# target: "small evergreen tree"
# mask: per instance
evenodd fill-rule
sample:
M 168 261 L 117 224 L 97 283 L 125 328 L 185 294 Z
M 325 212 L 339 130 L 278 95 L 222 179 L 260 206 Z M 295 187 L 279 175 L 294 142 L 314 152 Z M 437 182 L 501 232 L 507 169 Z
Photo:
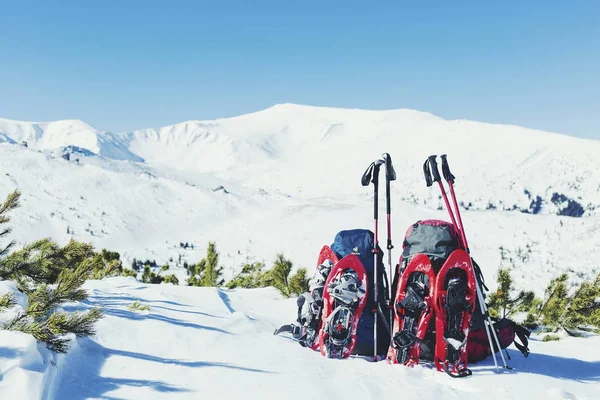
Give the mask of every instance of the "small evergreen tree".
M 19 191 L 15 191 L 8 195 L 8 196 L 4 203 L 0 205 L 0 227 L 10 221 L 10 216 L 9 218 L 7 213 L 19 207 L 19 202 L 21 195 Z M 0 257 L 5 256 L 16 243 L 12 241 L 2 248 L 0 245 Z M 4 238 L 7 235 L 13 230 L 9 227 L 4 228 L 0 229 L 0 239 Z
M 73 333 L 79 337 L 94 335 L 94 324 L 104 316 L 99 308 L 94 308 L 86 312 L 66 312 L 57 310 L 64 302 L 83 301 L 88 295 L 81 287 L 91 275 L 95 265 L 92 245 L 71 240 L 66 246 L 61 247 L 48 239 L 41 239 L 26 246 L 22 249 L 9 254 L 10 249 L 14 246 L 14 241 L 0 248 L 0 280 L 10 279 L 16 282 L 18 289 L 29 296 L 24 312 L 19 312 L 10 320 L 1 324 L 0 329 L 16 330 L 31 334 L 38 340 L 44 342 L 50 350 L 65 353 L 68 349 L 68 340 L 63 336 L 67 333 Z M 20 193 L 16 191 L 11 193 L 0 207 L 0 226 L 10 221 L 7 213 L 19 206 Z M 0 297 L 0 308 L 10 308 L 15 305 L 13 296 L 9 294 Z M 10 232 L 10 228 L 0 229 L 0 239 Z
M 567 329 L 590 329 L 600 330 L 600 273 L 593 282 L 583 281 L 570 300 L 567 311 L 564 317 L 564 324 Z
M 221 278 L 223 267 L 218 266 L 219 258 L 219 254 L 216 249 L 216 245 L 214 242 L 210 242 L 208 246 L 203 280 L 203 286 L 221 286 L 224 282 Z
M 137 278 L 137 272 L 131 269 L 125 268 L 124 268 L 121 274 L 121 276 L 128 277 L 132 277 Z
M 289 277 L 294 264 L 281 253 L 278 253 L 274 261 L 273 266 L 270 270 L 263 272 L 265 264 L 261 262 L 246 263 L 238 274 L 232 280 L 227 283 L 227 287 L 231 289 L 236 287 L 247 288 L 255 288 L 271 286 L 276 288 L 284 297 L 289 297 L 292 295 L 299 295 L 309 290 L 309 280 L 306 268 L 299 268 L 295 274 Z
M 223 267 L 219 265 L 219 254 L 216 248 L 216 242 L 209 242 L 207 249 L 206 257 L 194 266 L 192 274 L 188 279 L 188 285 L 193 286 L 206 286 L 204 287 L 213 286 L 211 287 L 224 285 L 224 280 L 222 277 Z
M 255 288 L 268 286 L 265 281 L 265 274 L 263 271 L 264 263 L 258 262 L 253 262 L 255 263 L 245 264 L 238 275 L 228 282 L 226 286 L 230 289 L 238 287 L 243 288 Z
M 307 275 L 307 271 L 306 268 L 299 268 L 295 274 L 289 279 L 289 293 L 298 296 L 305 292 L 308 292 L 309 288 L 309 283 L 310 279 Z
M 561 327 L 564 323 L 564 318 L 569 300 L 567 286 L 568 275 L 565 273 L 551 281 L 545 291 L 545 301 L 540 305 L 539 314 L 541 318 L 541 323 L 546 326 L 551 327 Z
M 144 268 L 142 276 L 142 283 L 158 284 L 162 283 L 164 279 L 164 277 L 160 276 L 161 272 L 168 269 L 168 266 L 164 266 L 159 269 L 158 273 L 155 273 L 151 271 L 151 266 L 147 264 Z
M 95 265 L 93 273 L 93 279 L 101 279 L 108 276 L 120 276 L 123 272 L 123 268 L 122 263 L 120 259 L 120 254 L 117 252 L 109 251 L 106 249 L 102 249 L 101 253 L 94 253 L 94 261 Z
M 136 272 L 140 272 L 139 271 L 141 268 L 140 262 L 134 258 L 132 262 L 131 269 Z
M 513 280 L 510 274 L 510 269 L 504 269 L 500 268 L 497 275 L 498 288 L 490 295 L 488 308 L 491 317 L 507 318 L 516 313 L 525 312 L 531 309 L 535 298 L 534 291 L 521 291 L 514 295 L 514 289 Z
M 276 255 L 273 266 L 265 275 L 265 282 L 268 286 L 272 286 L 279 290 L 281 294 L 285 297 L 290 297 L 289 283 L 288 278 L 293 266 L 292 262 L 284 257 L 282 253 Z
M 173 274 L 169 275 L 166 275 L 164 278 L 163 283 L 167 284 L 170 283 L 174 285 L 179 285 L 179 281 L 177 277 Z

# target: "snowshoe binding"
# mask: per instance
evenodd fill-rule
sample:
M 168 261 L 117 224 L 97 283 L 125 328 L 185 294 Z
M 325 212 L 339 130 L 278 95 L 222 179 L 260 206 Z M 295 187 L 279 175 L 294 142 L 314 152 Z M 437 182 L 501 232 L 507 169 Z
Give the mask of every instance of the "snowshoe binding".
M 432 287 L 436 279 L 429 259 L 426 255 L 420 254 L 411 259 L 401 276 L 396 293 L 394 306 L 395 310 L 394 324 L 392 334 L 392 342 L 389 348 L 387 357 L 388 363 L 411 366 L 419 362 L 421 345 L 431 321 L 433 313 L 432 298 Z
M 321 354 L 329 358 L 346 358 L 351 354 L 356 342 L 356 331 L 359 320 L 366 301 L 367 290 L 366 273 L 358 257 L 352 254 L 345 257 L 336 264 L 330 273 L 325 285 L 323 296 L 322 325 L 319 334 L 319 345 Z

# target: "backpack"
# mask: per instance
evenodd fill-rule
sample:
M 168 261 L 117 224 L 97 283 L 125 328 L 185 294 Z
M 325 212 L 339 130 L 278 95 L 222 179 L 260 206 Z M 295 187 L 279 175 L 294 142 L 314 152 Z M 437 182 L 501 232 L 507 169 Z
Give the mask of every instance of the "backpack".
M 366 270 L 369 287 L 368 291 L 367 302 L 359 320 L 356 336 L 356 344 L 352 354 L 361 355 L 374 355 L 374 315 L 373 311 L 378 309 L 383 312 L 384 318 L 379 312 L 377 324 L 377 355 L 386 355 L 390 341 L 390 318 L 388 289 L 389 291 L 389 284 L 383 261 L 384 252 L 378 245 L 377 252 L 377 268 L 375 268 L 374 245 L 374 235 L 372 231 L 364 229 L 341 230 L 335 237 L 331 248 L 339 259 L 349 254 L 356 254 Z M 378 299 L 373 298 L 375 271 L 377 271 L 378 283 Z
M 528 340 L 530 333 L 527 329 L 506 318 L 503 318 L 493 323 L 493 326 L 496 332 L 501 349 L 505 349 L 514 343 L 515 347 L 526 357 L 529 355 Z M 485 327 L 477 329 L 471 329 L 467 338 L 467 346 L 469 362 L 475 362 L 483 360 L 492 354 L 492 350 L 490 346 Z M 495 342 L 493 340 L 494 354 L 499 351 Z M 521 343 L 516 342 L 516 336 L 520 339 Z
M 424 254 L 428 256 L 435 273 L 437 274 L 447 258 L 452 252 L 460 247 L 458 235 L 455 230 L 453 224 L 442 220 L 420 220 L 411 225 L 406 231 L 402 244 L 402 253 L 400 258 L 400 262 L 396 267 L 396 271 L 392 285 L 392 294 L 396 293 L 398 282 L 400 277 L 406 266 L 413 256 L 420 254 Z
M 422 253 L 428 256 L 436 275 L 450 254 L 455 250 L 461 247 L 461 242 L 452 223 L 441 220 L 419 220 L 407 229 L 403 242 L 403 250 L 401 260 L 392 285 L 392 293 L 396 293 L 398 278 L 407 264 L 414 255 Z M 471 318 L 469 333 L 467 337 L 467 346 L 468 362 L 475 362 L 483 360 L 492 354 L 487 335 L 484 318 L 479 305 L 479 300 L 476 296 L 476 306 Z M 504 318 L 492 323 L 502 350 L 514 343 L 517 348 L 526 358 L 529 354 L 528 339 L 530 333 L 527 329 L 511 320 Z M 435 350 L 435 324 L 431 323 L 421 345 L 421 353 L 420 358 L 424 360 L 433 361 Z M 478 264 L 471 258 L 475 274 L 482 287 L 486 289 L 482 273 Z M 494 353 L 498 352 L 497 344 L 493 343 Z M 521 343 L 516 342 L 516 336 L 520 339 Z

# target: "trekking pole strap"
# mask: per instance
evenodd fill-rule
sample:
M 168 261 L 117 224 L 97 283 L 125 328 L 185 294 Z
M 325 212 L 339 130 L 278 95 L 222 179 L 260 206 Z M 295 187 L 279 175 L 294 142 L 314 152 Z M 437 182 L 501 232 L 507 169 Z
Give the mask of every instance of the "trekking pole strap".
M 472 264 L 474 268 L 475 275 L 479 282 L 487 292 L 489 289 L 485 284 L 484 278 L 480 267 L 472 257 L 471 258 Z M 485 295 L 482 296 L 485 298 Z
M 361 178 L 361 182 L 362 186 L 368 186 L 371 182 L 374 164 L 374 162 L 372 162 L 366 170 Z

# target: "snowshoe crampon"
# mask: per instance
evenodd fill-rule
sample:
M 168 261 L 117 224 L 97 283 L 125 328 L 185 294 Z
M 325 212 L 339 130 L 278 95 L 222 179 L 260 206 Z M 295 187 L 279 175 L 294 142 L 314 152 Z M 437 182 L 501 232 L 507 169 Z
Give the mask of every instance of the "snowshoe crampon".
M 436 279 L 435 292 L 436 334 L 435 364 L 438 371 L 444 371 L 455 378 L 472 374 L 467 367 L 468 352 L 466 347 L 472 313 L 475 311 L 476 283 L 468 252 L 459 249 L 454 251 L 448 258 L 438 273 Z
M 422 341 L 426 333 L 433 315 L 433 286 L 435 282 L 435 275 L 429 257 L 423 254 L 418 254 L 411 259 L 401 277 L 396 292 L 394 306 L 395 313 L 392 335 L 392 343 L 389 348 L 387 356 L 387 361 L 392 364 L 402 364 L 411 366 L 419 362 Z
M 359 320 L 367 298 L 367 278 L 365 270 L 360 260 L 356 255 L 350 254 L 340 260 L 333 268 L 325 284 L 323 295 L 322 323 L 319 333 L 319 346 L 321 354 L 329 358 L 345 358 L 349 357 L 356 343 L 356 332 Z

